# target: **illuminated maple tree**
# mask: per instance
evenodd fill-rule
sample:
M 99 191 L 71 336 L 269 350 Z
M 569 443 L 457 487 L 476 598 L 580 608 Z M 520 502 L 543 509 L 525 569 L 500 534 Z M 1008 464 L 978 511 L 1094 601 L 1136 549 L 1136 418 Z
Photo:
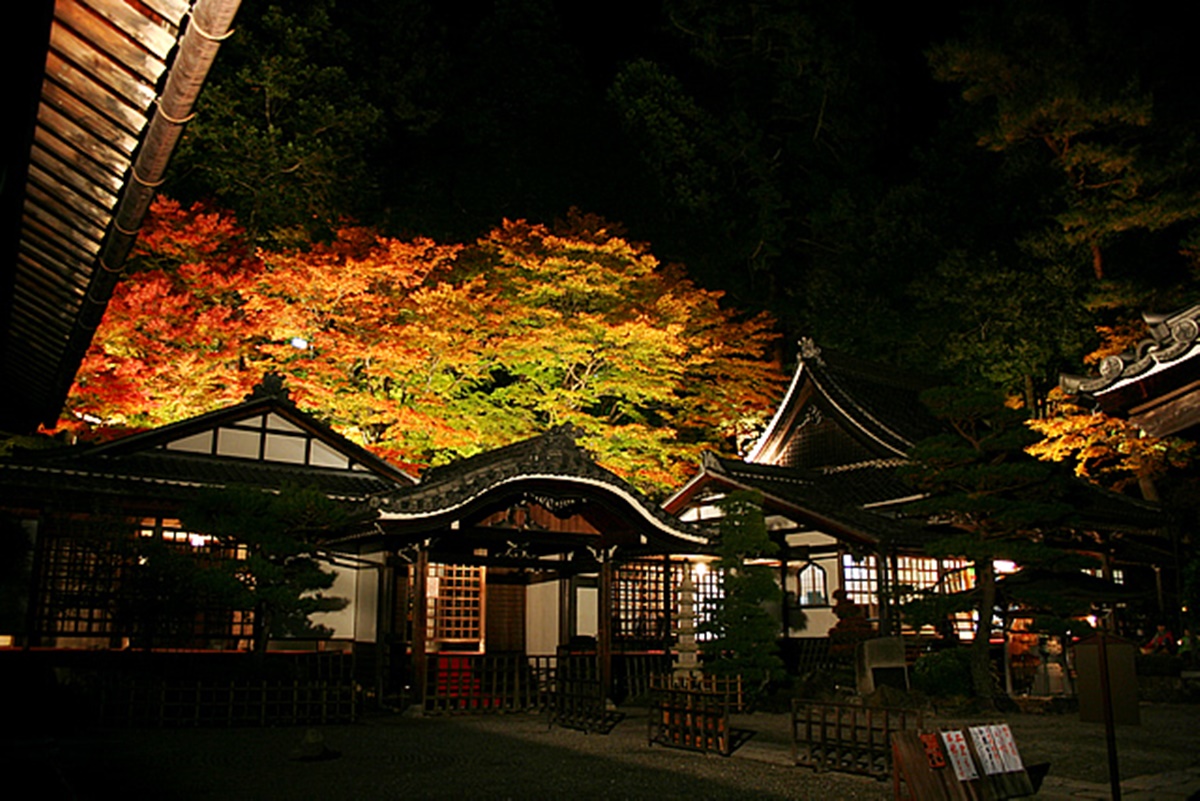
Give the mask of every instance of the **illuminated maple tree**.
M 411 465 L 438 464 L 570 423 L 602 464 L 654 493 L 684 479 L 703 447 L 728 450 L 775 398 L 783 380 L 777 365 L 767 359 L 775 339 L 770 318 L 741 316 L 721 305 L 721 294 L 697 288 L 679 268 L 661 265 L 644 245 L 626 240 L 599 218 L 574 213 L 558 228 L 508 220 L 472 245 L 445 245 L 426 239 L 396 241 L 362 228 L 345 228 L 332 243 L 274 253 L 247 253 L 230 218 L 163 200 L 156 204 L 130 275 L 119 288 L 75 383 L 67 407 L 74 417 L 135 426 L 159 425 L 236 402 L 268 371 L 284 375 L 297 403 L 376 452 Z
M 1159 500 L 1153 483 L 1173 468 L 1185 468 L 1193 457 L 1195 443 L 1174 437 L 1147 436 L 1138 425 L 1127 420 L 1084 408 L 1077 399 L 1067 396 L 1058 389 L 1049 394 L 1056 413 L 1027 423 L 1044 438 L 1026 449 L 1041 460 L 1072 463 L 1076 475 L 1120 492 L 1136 482 L 1146 500 Z

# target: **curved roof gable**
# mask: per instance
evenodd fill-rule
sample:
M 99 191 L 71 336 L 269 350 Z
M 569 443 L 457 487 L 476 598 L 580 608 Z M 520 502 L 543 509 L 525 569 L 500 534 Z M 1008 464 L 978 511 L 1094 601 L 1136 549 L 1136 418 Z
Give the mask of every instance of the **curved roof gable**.
M 380 519 L 423 528 L 446 525 L 484 509 L 496 499 L 528 492 L 549 496 L 586 498 L 620 514 L 635 524 L 644 537 L 670 547 L 694 550 L 708 545 L 708 537 L 702 528 L 675 519 L 618 476 L 596 464 L 576 440 L 577 432 L 569 426 L 556 428 L 546 434 L 429 471 L 418 486 L 395 490 L 377 499 L 381 512 Z

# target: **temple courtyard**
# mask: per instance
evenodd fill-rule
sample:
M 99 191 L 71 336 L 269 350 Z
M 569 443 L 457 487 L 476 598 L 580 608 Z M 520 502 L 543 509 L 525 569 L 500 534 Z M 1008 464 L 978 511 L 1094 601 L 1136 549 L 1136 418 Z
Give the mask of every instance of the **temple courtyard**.
M 648 711 L 643 707 L 622 708 L 624 719 L 607 735 L 548 726 L 546 717 L 525 713 L 483 716 L 376 715 L 355 724 L 316 729 L 322 743 L 305 745 L 305 728 L 167 729 L 84 729 L 45 738 L 6 730 L 1 761 L 14 783 L 21 776 L 39 776 L 39 798 L 300 799 L 492 798 L 891 799 L 892 783 L 853 775 L 817 772 L 791 765 L 790 716 L 760 712 L 736 717 L 732 724 L 750 736 L 729 758 L 647 744 Z M 1190 704 L 1141 704 L 1141 725 L 1117 727 L 1118 755 L 1125 799 L 1188 800 L 1200 791 L 1200 708 Z M 925 729 L 947 729 L 980 722 L 1009 722 L 1026 765 L 1048 761 L 1051 767 L 1037 798 L 1109 798 L 1104 727 L 1079 721 L 1078 714 L 1015 714 L 965 718 L 936 715 L 926 718 Z M 326 758 L 302 760 L 323 751 Z

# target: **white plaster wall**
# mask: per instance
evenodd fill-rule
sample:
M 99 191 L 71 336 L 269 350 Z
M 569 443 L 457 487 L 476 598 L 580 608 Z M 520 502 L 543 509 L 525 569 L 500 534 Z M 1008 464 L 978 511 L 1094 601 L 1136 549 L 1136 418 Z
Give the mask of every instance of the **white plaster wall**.
M 530 655 L 554 655 L 557 651 L 559 632 L 559 603 L 560 581 L 547 581 L 529 585 L 526 589 L 525 630 L 526 653 Z
M 382 553 L 361 557 L 363 561 L 372 563 L 358 568 L 343 566 L 325 568 L 336 575 L 330 590 L 323 591 L 326 596 L 346 598 L 350 602 L 344 609 L 334 612 L 311 614 L 312 623 L 330 627 L 333 631 L 332 638 L 353 640 L 363 642 L 375 642 L 377 637 L 379 570 L 373 566 L 382 562 Z
M 578 587 L 577 591 L 576 622 L 576 635 L 581 636 L 590 636 L 594 637 L 598 635 L 598 618 L 599 592 L 597 587 Z
M 376 565 L 382 565 L 384 555 L 380 553 L 370 555 L 365 558 L 374 566 L 361 568 L 356 571 L 345 569 L 345 572 L 353 572 L 357 575 L 356 592 L 351 603 L 347 609 L 354 612 L 354 640 L 361 642 L 376 642 L 378 631 L 379 603 L 379 583 L 381 571 Z

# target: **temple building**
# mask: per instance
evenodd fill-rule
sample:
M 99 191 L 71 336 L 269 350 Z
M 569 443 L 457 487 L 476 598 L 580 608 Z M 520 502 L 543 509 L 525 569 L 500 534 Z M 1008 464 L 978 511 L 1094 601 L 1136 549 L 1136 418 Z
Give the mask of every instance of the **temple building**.
M 246 650 L 252 642 L 254 616 L 246 609 L 188 609 L 184 619 L 158 623 L 155 640 L 146 638 L 146 621 L 130 610 L 137 552 L 121 546 L 122 538 L 154 537 L 199 560 L 223 555 L 237 544 L 183 528 L 180 511 L 202 490 L 238 486 L 273 492 L 288 484 L 316 488 L 349 511 L 345 525 L 320 540 L 318 555 L 337 576 L 328 594 L 349 601 L 342 611 L 313 614 L 313 621 L 329 631 L 328 638 L 272 640 L 276 650 L 340 650 L 357 654 L 367 681 L 385 694 L 415 687 L 436 695 L 446 672 L 499 663 L 551 662 L 565 652 L 581 653 L 595 661 L 597 678 L 613 695 L 669 665 L 677 588 L 689 573 L 699 593 L 711 592 L 715 576 L 706 572 L 709 537 L 702 526 L 678 520 L 592 460 L 566 428 L 427 472 L 420 483 L 297 409 L 277 382 L 235 406 L 101 444 L 18 452 L 0 461 L 0 507 L 31 544 L 28 581 L 31 589 L 20 634 L 0 631 L 8 645 L 64 649 L 186 648 L 204 650 Z
M 1059 383 L 1066 392 L 1091 398 L 1107 414 L 1125 417 L 1152 436 L 1176 435 L 1195 440 L 1200 419 L 1200 338 L 1200 305 L 1194 305 L 1171 313 L 1144 315 L 1149 335 L 1133 349 L 1104 358 L 1099 365 L 1098 375 L 1086 376 L 1063 374 Z

